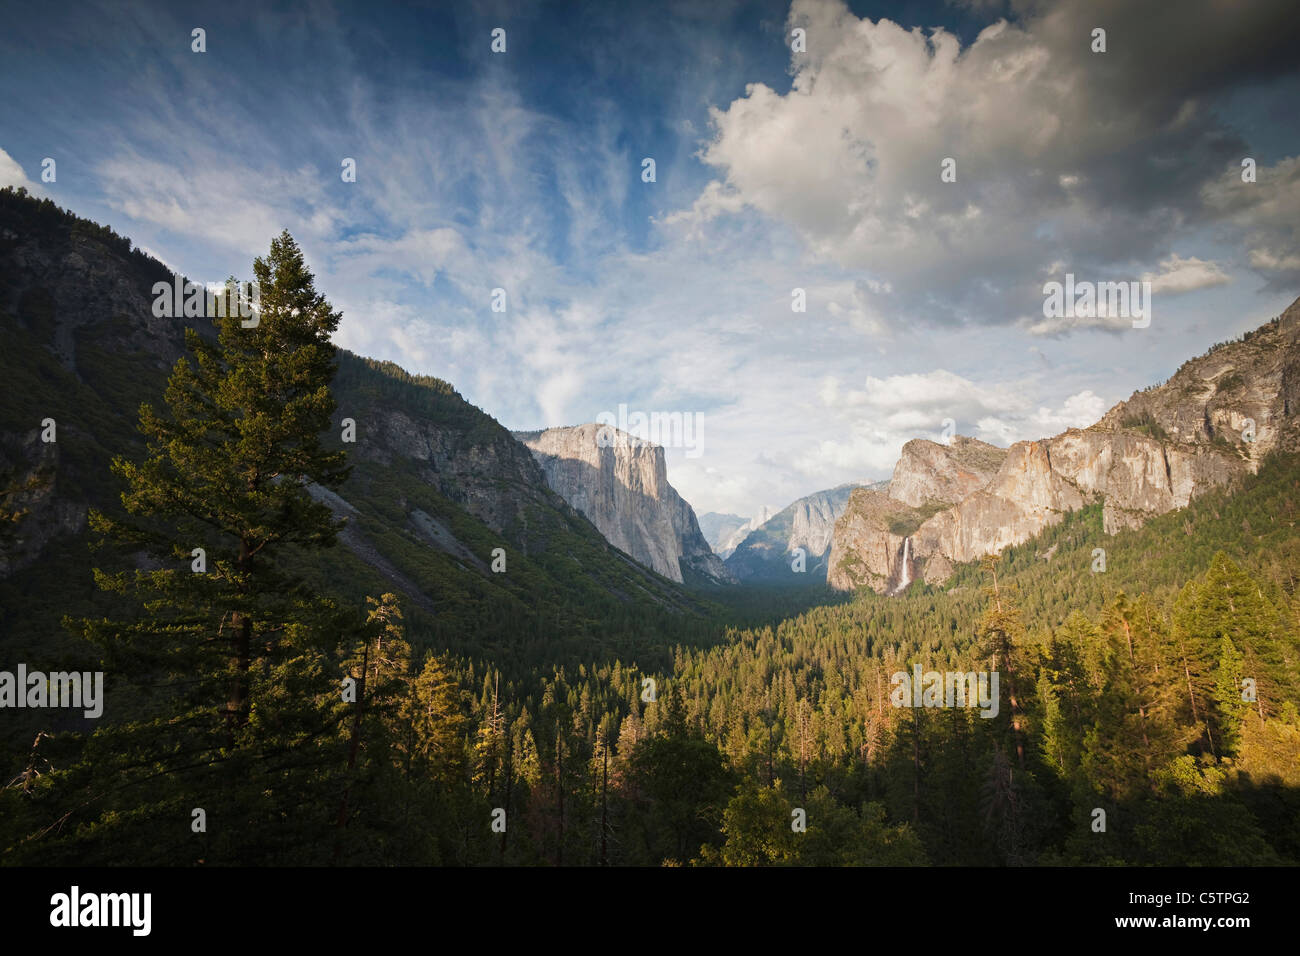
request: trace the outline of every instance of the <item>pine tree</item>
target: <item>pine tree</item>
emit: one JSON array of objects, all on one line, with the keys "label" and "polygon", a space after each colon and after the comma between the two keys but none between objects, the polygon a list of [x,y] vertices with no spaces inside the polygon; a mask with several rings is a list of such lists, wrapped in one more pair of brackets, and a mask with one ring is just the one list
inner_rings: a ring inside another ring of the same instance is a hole
[{"label": "pine tree", "polygon": [[1048,761],[1063,778],[1075,785],[1079,784],[1084,735],[1094,718],[1095,694],[1085,663],[1100,639],[1097,629],[1082,613],[1074,611],[1056,631],[1045,649],[1041,661],[1038,698],[1043,702],[1043,752]]},{"label": "pine tree", "polygon": [[444,786],[449,787],[460,781],[466,768],[466,752],[465,741],[469,720],[465,713],[464,694],[447,660],[430,653],[426,656],[422,669],[411,684],[409,693],[398,708],[398,724],[409,728],[413,749],[409,756],[413,774],[439,780]]},{"label": "pine tree", "polygon": [[1025,747],[1026,731],[1023,699],[1021,694],[1028,684],[1020,679],[1021,661],[1020,644],[1025,636],[1020,609],[998,579],[996,559],[989,555],[981,564],[991,580],[985,589],[989,604],[980,623],[978,632],[981,649],[991,657],[993,670],[1000,672],[1000,684],[1006,688],[1013,746],[1016,752],[1016,767],[1023,770],[1025,766]]},{"label": "pine tree", "polygon": [[479,706],[482,715],[475,745],[475,782],[483,786],[490,801],[496,797],[498,778],[502,763],[505,758],[505,718],[501,708],[500,687],[500,672],[485,674]]},{"label": "pine tree", "polygon": [[[345,704],[350,712],[345,728],[347,756],[344,790],[337,810],[334,863],[344,860],[345,830],[351,823],[362,795],[374,797],[375,802],[391,802],[393,787],[386,793],[381,792],[385,777],[396,780],[401,763],[400,742],[402,738],[400,707],[411,683],[411,652],[403,630],[401,613],[395,594],[385,593],[380,598],[368,597],[369,612],[351,654],[343,663],[344,672],[353,682],[353,700]],[[358,827],[354,826],[348,859],[355,859],[355,849],[374,850],[372,835],[364,832],[357,836]],[[402,819],[400,826],[409,831],[410,820]]]},{"label": "pine tree", "polygon": [[1278,616],[1256,584],[1222,552],[1217,552],[1203,578],[1188,582],[1179,595],[1173,616],[1186,680],[1187,701],[1193,723],[1203,729],[1203,739],[1214,758],[1234,755],[1239,739],[1241,722],[1247,709],[1243,707],[1241,678],[1249,676],[1255,679],[1258,695],[1276,699],[1269,661],[1279,657],[1272,632]]},{"label": "pine tree", "polygon": [[144,556],[144,567],[113,573],[96,570],[98,585],[139,602],[140,614],[127,621],[80,621],[81,632],[102,650],[114,702],[87,752],[96,777],[84,806],[101,812],[106,823],[140,827],[140,841],[159,853],[170,841],[160,834],[190,834],[190,806],[207,811],[206,860],[290,859],[303,841],[300,829],[324,825],[328,814],[308,781],[339,758],[326,744],[337,741],[338,662],[343,619],[333,605],[312,592],[293,571],[297,553],[333,545],[338,528],[328,508],[311,497],[310,486],[335,486],[347,476],[344,455],[321,446],[335,406],[329,387],[335,368],[331,336],[341,319],[319,292],[294,240],[286,232],[271,242],[270,255],[253,263],[261,295],[259,314],[247,326],[234,307],[218,320],[216,341],[192,328],[185,330],[189,355],[177,360],[164,395],[165,411],[142,405],[139,426],[148,443],[143,462],[115,459],[112,470],[124,483],[125,518],[92,512],[90,526],[103,538]]},{"label": "pine tree", "polygon": [[1242,691],[1242,679],[1244,672],[1244,659],[1231,638],[1226,633],[1220,637],[1213,697],[1221,728],[1220,734],[1223,754],[1234,757],[1240,748],[1242,722],[1250,711],[1250,705],[1244,698]]}]

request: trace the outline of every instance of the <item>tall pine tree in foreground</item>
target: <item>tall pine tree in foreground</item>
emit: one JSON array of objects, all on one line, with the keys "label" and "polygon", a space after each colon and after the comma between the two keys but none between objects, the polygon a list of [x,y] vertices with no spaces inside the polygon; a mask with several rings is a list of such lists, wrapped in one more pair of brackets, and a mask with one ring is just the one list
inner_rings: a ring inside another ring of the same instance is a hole
[{"label": "tall pine tree in foreground", "polygon": [[310,485],[335,486],[347,476],[343,453],[326,450],[320,441],[336,406],[329,387],[336,365],[331,336],[341,318],[319,294],[295,240],[285,231],[253,265],[261,296],[256,323],[232,309],[216,320],[217,341],[186,329],[188,355],[177,362],[164,395],[165,408],[141,407],[139,428],[149,441],[143,462],[115,461],[112,469],[125,483],[122,518],[92,513],[91,528],[135,557],[135,569],[95,573],[100,587],[121,594],[137,611],[127,619],[77,622],[87,638],[101,648],[109,689],[104,718],[78,763],[49,794],[65,813],[57,829],[82,858],[128,861],[252,863],[302,859],[337,810],[345,738],[339,676],[344,640],[363,623],[310,591],[293,572],[295,553],[333,545],[338,528],[328,508],[311,497]]}]

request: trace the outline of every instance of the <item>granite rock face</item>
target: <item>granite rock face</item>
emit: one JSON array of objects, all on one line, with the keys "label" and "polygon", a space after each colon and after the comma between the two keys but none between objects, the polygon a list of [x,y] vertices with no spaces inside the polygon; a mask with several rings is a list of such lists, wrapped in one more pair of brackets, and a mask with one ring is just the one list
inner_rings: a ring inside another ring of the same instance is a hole
[{"label": "granite rock face", "polygon": [[46,443],[40,440],[41,429],[35,429],[24,435],[0,435],[0,475],[10,476],[5,494],[0,499],[3,505],[0,517],[12,523],[13,529],[0,538],[0,579],[33,563],[55,538],[80,532],[86,525],[87,509],[84,503],[57,493],[56,477],[61,471],[60,446],[56,443]]},{"label": "granite rock face", "polygon": [[959,435],[947,446],[917,439],[905,445],[886,496],[857,490],[834,528],[827,582],[842,591],[867,586],[881,593],[898,592],[917,577],[936,585],[950,577],[954,566],[1023,542],[1061,519],[1065,513],[1101,500],[1106,533],[1138,527],[1150,518],[1186,506],[1195,496],[1255,471],[1268,451],[1300,449],[1300,303],[1298,299],[1276,320],[1185,363],[1165,384],[1141,391],[1114,406],[1093,426],[1001,449]]},{"label": "granite rock face", "polygon": [[[1020,442],[1010,448],[1001,468],[989,484],[923,522],[916,531],[914,549],[923,559],[941,553],[951,564],[969,561],[1027,539],[1061,518],[1065,512],[1081,507],[1090,499],[1076,486],[1053,469],[1048,445],[1042,442]],[[925,577],[931,584],[936,573],[927,567]]]},{"label": "granite rock face", "polygon": [[744,522],[730,533],[721,543],[720,547],[714,549],[724,560],[730,557],[747,538],[773,518],[775,513],[769,506],[762,506],[752,518]]},{"label": "granite rock face", "polygon": [[[740,580],[824,580],[836,521],[843,512],[856,485],[845,485],[800,498],[746,534],[726,560],[727,568]],[[797,549],[802,549],[802,556],[797,555]],[[803,571],[795,571],[801,564]]]},{"label": "granite rock face", "polygon": [[879,593],[893,593],[901,590],[915,575],[916,563],[906,542],[910,534],[919,525],[919,510],[878,490],[858,487],[852,493],[844,512],[835,524],[828,564],[827,581],[833,587],[845,591],[867,586]]},{"label": "granite rock face", "polygon": [[[163,374],[183,351],[183,330],[178,322],[152,315],[151,283],[172,279],[171,273],[121,240],[107,241],[94,230],[73,229],[61,237],[58,223],[44,218],[36,229],[23,209],[6,206],[0,209],[0,329],[6,350],[26,348],[24,363],[33,368],[32,351],[53,359],[61,371],[42,368],[40,387],[55,390],[77,406],[56,414],[52,403],[19,412],[36,398],[35,394],[6,395],[4,414],[0,415],[0,538],[0,579],[36,563],[54,540],[84,532],[89,506],[115,501],[115,493],[90,502],[85,489],[96,480],[85,465],[104,447],[103,421],[90,401],[103,362],[94,355],[105,353],[131,361],[131,375],[148,368]],[[54,442],[43,441],[45,416],[55,418]]]},{"label": "granite rock face", "polygon": [[[513,537],[509,532],[525,524],[527,508],[547,505],[546,481],[535,461],[504,428],[485,433],[474,433],[394,408],[384,408],[369,423],[369,432],[353,454],[358,458],[386,466],[401,463],[412,465],[421,479],[497,533]],[[519,543],[526,551],[529,546],[525,539]]]},{"label": "granite rock face", "polygon": [[692,508],[668,483],[663,448],[610,427],[593,424],[555,428],[537,432],[516,432],[515,437],[530,449],[551,489],[594,524],[607,541],[642,564],[676,582],[733,583],[734,579],[704,538]]},{"label": "granite rock face", "polygon": [[889,497],[915,507],[921,507],[933,501],[954,504],[987,485],[997,473],[1007,454],[1007,450],[966,436],[955,436],[951,444],[946,445],[923,439],[915,439],[905,444],[888,487]]},{"label": "granite rock face", "polygon": [[697,516],[702,532],[715,553],[725,560],[731,551],[726,548],[727,541],[738,531],[749,523],[747,519],[737,515],[713,512],[707,512]]},{"label": "granite rock face", "polygon": [[1223,484],[1245,471],[1254,471],[1258,464],[1245,449],[1235,455],[1205,442],[1189,443],[1168,442],[1121,430],[1108,432],[1096,427],[1085,430],[1072,429],[1047,442],[1054,471],[1088,494],[1104,496],[1104,526],[1108,534],[1126,527],[1136,527],[1152,516],[1186,506],[1199,490]]}]

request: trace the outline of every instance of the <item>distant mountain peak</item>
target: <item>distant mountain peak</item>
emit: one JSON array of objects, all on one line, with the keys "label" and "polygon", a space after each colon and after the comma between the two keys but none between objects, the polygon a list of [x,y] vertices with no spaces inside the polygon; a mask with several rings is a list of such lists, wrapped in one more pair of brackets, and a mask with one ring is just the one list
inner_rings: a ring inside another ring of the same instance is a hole
[{"label": "distant mountain peak", "polygon": [[[800,498],[775,514],[765,507],[747,527],[732,536],[736,541],[726,559],[727,567],[739,580],[809,582],[824,580],[827,556],[830,548],[834,526],[856,485],[847,484]],[[796,571],[796,549],[802,549],[802,571]]]}]

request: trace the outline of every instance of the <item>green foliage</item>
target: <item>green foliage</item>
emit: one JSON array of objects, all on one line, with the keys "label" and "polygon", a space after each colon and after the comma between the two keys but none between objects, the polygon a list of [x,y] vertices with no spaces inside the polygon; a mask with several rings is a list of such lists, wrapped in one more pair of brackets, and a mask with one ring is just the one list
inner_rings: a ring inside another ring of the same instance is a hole
[{"label": "green foliage", "polygon": [[1121,421],[1121,427],[1144,434],[1161,441],[1169,441],[1170,437],[1151,412],[1147,410],[1142,412],[1125,415]]},{"label": "green foliage", "polygon": [[930,501],[906,514],[889,517],[888,524],[890,532],[896,535],[906,537],[915,533],[924,522],[939,512],[950,506],[942,501]]},{"label": "green foliage", "polygon": [[[0,421],[9,434],[29,434],[46,414],[60,419],[61,443],[44,470],[16,466],[18,450],[3,447],[5,532],[20,537],[48,488],[89,504],[125,553],[88,552],[74,533],[45,542],[40,560],[0,580],[0,621],[7,654],[110,672],[110,710],[100,726],[51,711],[28,711],[0,740],[0,861],[21,863],[310,863],[496,865],[1294,864],[1300,861],[1300,460],[1276,454],[1237,487],[1205,493],[1186,508],[1108,537],[1097,503],[986,562],[958,567],[944,589],[916,583],[905,596],[837,595],[809,587],[700,596],[635,567],[554,496],[503,470],[497,478],[512,509],[471,513],[450,470],[467,457],[512,455],[513,438],[444,382],[329,348],[332,314],[285,236],[265,264],[262,330],[195,330],[170,380],[147,359],[122,355],[131,317],[117,316],[77,329],[71,358],[54,348],[65,322],[52,293],[35,283],[0,320],[0,368],[13,384]],[[0,191],[0,225],[126,260],[140,282],[162,269],[119,237],[9,190]],[[924,670],[999,670],[999,711],[894,707],[890,679],[916,664]],[[379,428],[430,428],[429,457],[397,456],[369,436]],[[307,483],[338,489],[349,547],[329,547],[339,524]],[[361,422],[359,444],[345,447],[335,437],[339,416]],[[498,576],[480,566],[497,546],[506,549],[511,572]],[[61,614],[81,620],[92,646],[55,629]],[[141,413],[141,434],[123,416],[165,392],[165,408]],[[119,503],[107,478],[114,456],[127,494]],[[191,548],[207,549],[208,573],[190,573]],[[417,514],[437,523],[458,546],[435,541]],[[1093,548],[1107,549],[1107,572],[1091,572]],[[194,808],[207,809],[207,832],[190,829]],[[355,680],[355,701],[339,695],[342,678]],[[803,810],[807,831],[792,830],[792,810]],[[107,592],[87,587],[95,568]]]},{"label": "green foliage", "polygon": [[[131,602],[137,613],[126,619],[89,618],[69,623],[98,648],[114,702],[111,718],[86,740],[83,758],[64,773],[47,775],[42,796],[55,801],[81,791],[63,842],[82,857],[110,859],[112,843],[156,831],[149,852],[227,862],[292,858],[313,825],[309,817],[290,829],[277,825],[321,778],[322,746],[340,717],[335,705],[339,640],[347,617],[285,570],[281,553],[332,545],[337,529],[328,511],[308,494],[307,483],[336,484],[346,475],[342,454],[322,450],[318,436],[333,411],[331,335],[339,319],[312,286],[312,279],[288,233],[273,241],[269,258],[253,263],[263,290],[261,322],[252,330],[227,317],[216,344],[191,331],[187,339],[194,360],[178,360],[165,393],[166,412],[142,405],[139,429],[149,442],[143,461],[115,458],[112,471],[123,481],[126,519],[91,510],[91,529],[132,555],[145,554],[144,567],[94,572],[100,587]],[[212,839],[189,840],[187,795],[212,820]]]},{"label": "green foliage", "polygon": [[[798,807],[778,789],[761,787],[747,781],[725,809],[722,826],[725,842],[720,848],[705,845],[697,862],[706,865],[745,866],[801,865],[808,866],[918,866],[927,863],[924,848],[907,824],[888,825],[885,808],[878,803],[866,803],[856,812],[837,802],[823,786],[809,795],[805,807]],[[796,832],[796,810],[803,810],[802,829]]]},{"label": "green foliage", "polygon": [[1245,379],[1239,371],[1234,370],[1214,381],[1217,392],[1227,392],[1242,387],[1245,383]]}]

